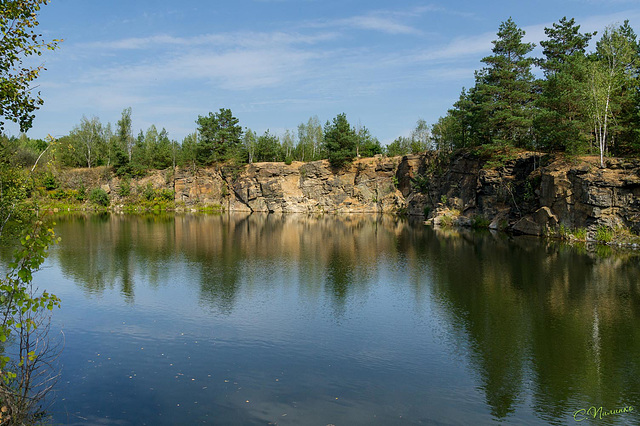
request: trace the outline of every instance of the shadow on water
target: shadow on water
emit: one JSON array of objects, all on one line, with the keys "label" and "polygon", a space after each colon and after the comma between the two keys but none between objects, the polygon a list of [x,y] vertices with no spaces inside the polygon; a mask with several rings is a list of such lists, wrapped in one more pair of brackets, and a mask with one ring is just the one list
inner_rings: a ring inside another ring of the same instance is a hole
[{"label": "shadow on water", "polygon": [[[523,406],[529,406],[537,418],[547,422],[566,423],[576,409],[598,406],[610,410],[640,402],[640,288],[640,261],[633,253],[610,255],[529,238],[510,238],[502,234],[434,230],[406,220],[385,216],[323,216],[238,214],[217,216],[72,216],[59,219],[58,231],[64,242],[52,253],[66,275],[90,294],[116,289],[128,303],[134,303],[139,282],[161,285],[161,278],[186,265],[189,272],[183,286],[197,290],[200,303],[224,315],[232,314],[242,293],[258,285],[293,288],[305,298],[326,296],[337,322],[349,312],[349,300],[367,297],[383,276],[407,276],[416,307],[434,303],[433,310],[442,317],[484,395],[486,405],[494,420],[512,419]],[[616,422],[611,417],[602,422]]]}]

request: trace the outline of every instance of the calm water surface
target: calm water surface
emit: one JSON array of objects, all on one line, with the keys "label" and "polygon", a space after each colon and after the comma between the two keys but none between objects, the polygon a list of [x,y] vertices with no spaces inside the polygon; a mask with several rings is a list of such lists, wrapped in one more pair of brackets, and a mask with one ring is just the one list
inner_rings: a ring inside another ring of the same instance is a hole
[{"label": "calm water surface", "polygon": [[65,347],[60,360],[62,374],[51,410],[54,423],[115,425],[208,424],[233,425],[270,424],[286,425],[523,424],[574,424],[573,412],[593,406],[611,410],[633,405],[635,412],[587,420],[584,424],[640,424],[640,261],[631,254],[591,253],[533,239],[514,239],[502,235],[442,232],[406,220],[375,216],[325,217],[254,215],[208,216],[83,216],[58,219],[57,233],[63,238],[35,279],[40,286],[61,296],[63,307],[54,312],[53,327],[64,331]]}]

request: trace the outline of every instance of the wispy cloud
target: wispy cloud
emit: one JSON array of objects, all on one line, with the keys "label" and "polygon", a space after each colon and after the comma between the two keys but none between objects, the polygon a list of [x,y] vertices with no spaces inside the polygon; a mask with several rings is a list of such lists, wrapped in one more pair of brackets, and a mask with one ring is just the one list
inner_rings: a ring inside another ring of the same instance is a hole
[{"label": "wispy cloud", "polygon": [[149,49],[168,49],[173,48],[218,46],[227,47],[263,47],[273,45],[311,45],[337,38],[338,34],[334,32],[324,32],[310,35],[282,32],[244,32],[213,34],[207,34],[191,37],[177,37],[165,34],[142,37],[84,43],[78,43],[76,47],[82,49],[132,50]]},{"label": "wispy cloud", "polygon": [[358,16],[337,21],[334,22],[335,25],[360,29],[378,31],[390,34],[420,34],[421,31],[406,24],[400,22],[396,19],[392,17],[386,17],[381,14],[369,14],[371,15]]}]

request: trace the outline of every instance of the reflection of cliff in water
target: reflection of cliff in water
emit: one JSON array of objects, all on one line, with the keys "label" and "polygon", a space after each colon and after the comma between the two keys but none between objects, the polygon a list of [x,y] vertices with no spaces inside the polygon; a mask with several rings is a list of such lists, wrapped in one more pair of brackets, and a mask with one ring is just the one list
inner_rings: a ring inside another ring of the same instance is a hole
[{"label": "reflection of cliff in water", "polygon": [[494,418],[506,419],[522,405],[532,405],[540,418],[551,423],[580,408],[577,401],[589,400],[593,405],[613,409],[640,401],[640,330],[640,268],[637,257],[623,255],[605,258],[583,253],[574,248],[535,239],[509,238],[503,234],[442,232],[394,217],[365,215],[331,216],[235,214],[218,216],[96,216],[61,218],[57,231],[64,240],[53,252],[64,272],[90,293],[117,288],[127,300],[134,301],[136,283],[146,282],[159,287],[171,276],[184,281],[185,291],[196,287],[202,303],[221,313],[233,312],[238,297],[247,292],[294,287],[298,296],[317,304],[329,302],[331,314],[339,321],[354,301],[365,298],[380,282],[393,287],[397,282],[410,283],[416,315],[437,315],[443,318],[478,379]]},{"label": "reflection of cliff in water", "polygon": [[503,236],[449,235],[426,241],[433,270],[434,292],[453,332],[467,341],[467,349],[474,371],[479,375],[488,404],[496,418],[504,418],[525,402],[526,393],[532,395],[534,409],[544,421],[563,423],[560,419],[581,408],[576,401],[590,400],[591,405],[615,408],[636,403],[640,398],[640,332],[637,326],[640,316],[640,267],[637,256],[601,258],[580,253],[575,248],[523,238],[512,240]]},{"label": "reflection of cliff in water", "polygon": [[388,216],[354,215],[350,216],[328,216],[240,214],[218,216],[124,216],[118,215],[65,217],[59,220],[57,231],[63,238],[61,245],[55,251],[63,270],[87,291],[96,292],[117,288],[129,300],[133,300],[136,280],[143,280],[157,286],[186,260],[188,274],[198,282],[202,303],[209,303],[225,311],[231,311],[240,285],[250,289],[258,280],[264,285],[263,275],[273,274],[272,279],[266,281],[281,285],[300,285],[300,291],[312,297],[324,291],[330,293],[337,307],[351,294],[363,289],[376,273],[380,258],[388,259],[413,258],[411,245],[402,243],[411,232],[408,221]]}]

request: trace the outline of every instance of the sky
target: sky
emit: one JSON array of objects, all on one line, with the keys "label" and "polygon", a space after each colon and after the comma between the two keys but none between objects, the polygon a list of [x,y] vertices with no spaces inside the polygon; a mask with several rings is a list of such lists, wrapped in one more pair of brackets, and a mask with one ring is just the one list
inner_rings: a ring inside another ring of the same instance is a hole
[{"label": "sky", "polygon": [[[525,41],[538,43],[545,38],[544,29],[564,16],[575,18],[583,32],[602,31],[608,25],[629,20],[636,33],[640,33],[640,0],[437,1],[321,0],[153,0],[53,0],[41,10],[39,31],[47,38],[64,38],[58,49],[37,58],[46,68],[36,82],[46,104],[37,112],[33,128],[27,133],[31,138],[58,137],[68,134],[86,115],[115,125],[124,108],[132,107],[134,133],[153,125],[168,130],[170,138],[180,141],[195,130],[197,117],[229,107],[242,125],[260,134],[267,130],[279,135],[316,115],[323,123],[344,112],[352,125],[366,126],[383,144],[410,133],[419,118],[433,125],[458,98],[462,88],[474,85],[474,70],[482,68],[481,58],[490,55],[499,25],[510,17],[526,32]],[[6,132],[17,136],[19,127],[9,124]],[[539,46],[532,54],[540,55]]]}]

